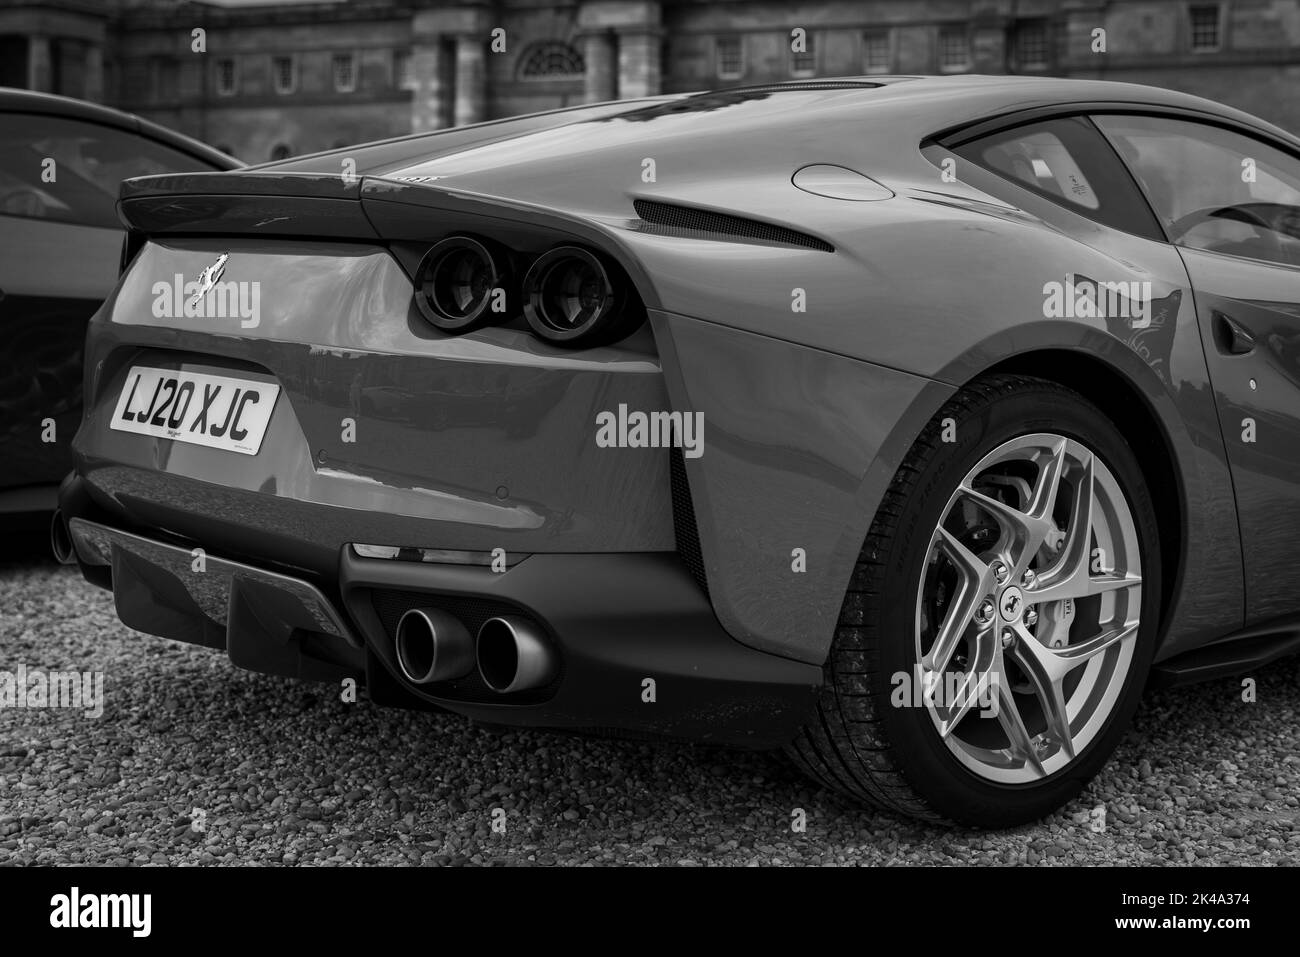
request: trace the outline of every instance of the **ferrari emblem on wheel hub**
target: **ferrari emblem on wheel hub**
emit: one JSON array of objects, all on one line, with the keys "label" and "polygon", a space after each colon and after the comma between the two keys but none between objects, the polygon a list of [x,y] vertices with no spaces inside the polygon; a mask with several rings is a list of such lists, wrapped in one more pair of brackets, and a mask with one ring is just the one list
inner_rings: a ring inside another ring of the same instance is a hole
[{"label": "ferrari emblem on wheel hub", "polygon": [[1022,614],[1024,606],[1024,600],[1023,595],[1019,588],[1013,586],[1008,588],[1002,593],[999,603],[1000,614],[1005,621],[1014,622],[1019,620]]}]

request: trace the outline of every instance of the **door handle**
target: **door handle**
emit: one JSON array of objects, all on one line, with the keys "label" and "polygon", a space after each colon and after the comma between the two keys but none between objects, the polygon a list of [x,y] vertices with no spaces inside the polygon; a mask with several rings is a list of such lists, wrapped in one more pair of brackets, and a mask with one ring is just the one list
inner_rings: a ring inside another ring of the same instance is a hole
[{"label": "door handle", "polygon": [[1216,311],[1213,315],[1213,331],[1216,344],[1220,351],[1227,355],[1246,355],[1254,350],[1255,340],[1251,332],[1231,317]]}]

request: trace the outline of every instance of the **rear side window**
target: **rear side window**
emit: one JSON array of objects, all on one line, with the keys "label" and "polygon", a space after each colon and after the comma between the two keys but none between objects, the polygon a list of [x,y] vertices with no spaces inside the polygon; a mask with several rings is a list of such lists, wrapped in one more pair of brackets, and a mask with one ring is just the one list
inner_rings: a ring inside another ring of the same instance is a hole
[{"label": "rear side window", "polygon": [[1179,245],[1246,258],[1300,266],[1300,160],[1261,141],[1233,131],[1201,123],[1165,117],[1133,115],[1104,115],[1094,118],[1141,181],[1172,241]]},{"label": "rear side window", "polygon": [[1096,194],[1077,162],[1055,133],[1045,130],[1034,130],[997,142],[983,145],[980,152],[984,164],[995,171],[1054,197],[1091,210],[1099,209],[1099,202]]},{"label": "rear side window", "polygon": [[0,214],[110,228],[121,228],[114,209],[122,179],[145,175],[206,170],[212,168],[203,161],[136,133],[78,120],[34,114],[0,113]]},{"label": "rear side window", "polygon": [[[1086,117],[1066,117],[1032,123],[949,145],[958,156],[1079,214],[1109,226],[1149,238],[1163,239],[1157,223],[1134,181],[1111,146]],[[1015,197],[999,197],[1013,202]]]}]

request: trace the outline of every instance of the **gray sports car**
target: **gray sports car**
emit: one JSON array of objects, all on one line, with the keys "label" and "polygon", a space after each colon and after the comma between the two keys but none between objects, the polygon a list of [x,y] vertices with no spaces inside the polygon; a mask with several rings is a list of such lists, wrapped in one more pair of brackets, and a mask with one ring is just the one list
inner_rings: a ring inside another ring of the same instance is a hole
[{"label": "gray sports car", "polygon": [[121,619],[138,630],[222,649],[240,667],[364,687],[378,704],[448,709],[481,721],[784,748],[817,779],[853,797],[924,818],[998,827],[1039,817],[1073,798],[1115,749],[1146,684],[1239,675],[1300,647],[1300,593],[1293,584],[1300,533],[1300,140],[1250,116],[1188,95],[1120,83],[1003,77],[901,77],[818,81],[588,106],[377,143],[233,172],[153,176],[124,183],[118,208],[130,227],[125,271],[87,333],[84,413],[53,533],[56,552],[113,593]]}]

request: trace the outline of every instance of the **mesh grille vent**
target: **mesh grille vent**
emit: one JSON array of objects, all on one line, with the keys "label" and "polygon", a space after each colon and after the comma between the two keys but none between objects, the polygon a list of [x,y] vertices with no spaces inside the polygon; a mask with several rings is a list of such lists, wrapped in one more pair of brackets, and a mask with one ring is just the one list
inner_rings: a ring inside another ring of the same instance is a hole
[{"label": "mesh grille vent", "polygon": [[823,240],[791,229],[754,220],[683,206],[638,199],[634,201],[634,208],[643,222],[651,225],[728,235],[785,245],[834,252],[834,247]]},{"label": "mesh grille vent", "polygon": [[707,595],[708,589],[706,573],[682,450],[675,446],[670,449],[670,482],[674,529],[678,553],[692,576]]}]

